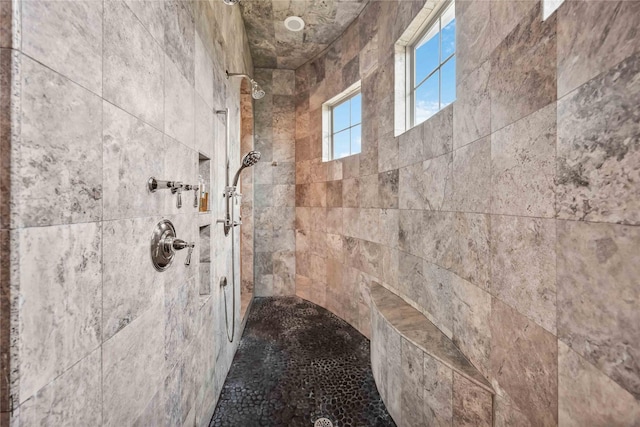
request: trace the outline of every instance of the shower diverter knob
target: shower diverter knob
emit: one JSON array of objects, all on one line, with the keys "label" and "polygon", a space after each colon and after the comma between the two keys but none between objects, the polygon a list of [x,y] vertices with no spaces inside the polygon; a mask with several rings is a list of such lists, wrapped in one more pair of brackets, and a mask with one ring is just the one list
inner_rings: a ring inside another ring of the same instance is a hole
[{"label": "shower diverter knob", "polygon": [[151,257],[155,268],[159,271],[165,271],[171,264],[177,250],[189,248],[188,254],[184,265],[190,265],[191,256],[195,243],[186,241],[182,239],[176,238],[176,233],[175,228],[170,220],[163,220],[157,224],[153,233],[151,241]]}]

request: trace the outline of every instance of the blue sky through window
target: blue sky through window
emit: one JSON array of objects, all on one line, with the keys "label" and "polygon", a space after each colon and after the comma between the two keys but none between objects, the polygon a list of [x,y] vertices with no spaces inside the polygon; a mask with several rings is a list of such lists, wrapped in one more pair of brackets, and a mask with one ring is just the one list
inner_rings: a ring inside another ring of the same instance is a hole
[{"label": "blue sky through window", "polygon": [[440,16],[425,33],[418,43],[414,46],[413,55],[413,61],[414,67],[412,95],[413,121],[414,125],[421,123],[455,100],[455,50],[456,46],[455,33],[455,7],[452,2],[443,12]]},{"label": "blue sky through window", "polygon": [[361,152],[361,123],[362,119],[361,94],[359,93],[336,105],[332,109],[332,135],[333,159],[337,159]]}]

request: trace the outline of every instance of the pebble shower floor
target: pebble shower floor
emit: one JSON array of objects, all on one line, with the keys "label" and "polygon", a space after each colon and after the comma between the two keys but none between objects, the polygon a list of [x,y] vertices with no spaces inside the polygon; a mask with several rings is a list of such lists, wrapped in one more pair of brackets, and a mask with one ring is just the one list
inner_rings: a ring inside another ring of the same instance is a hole
[{"label": "pebble shower floor", "polygon": [[376,388],[371,370],[369,341],[351,326],[325,309],[296,297],[273,297],[255,299],[237,352],[209,427],[225,426],[242,427],[265,426],[313,426],[316,419],[327,418],[337,427],[395,426],[384,405]]}]

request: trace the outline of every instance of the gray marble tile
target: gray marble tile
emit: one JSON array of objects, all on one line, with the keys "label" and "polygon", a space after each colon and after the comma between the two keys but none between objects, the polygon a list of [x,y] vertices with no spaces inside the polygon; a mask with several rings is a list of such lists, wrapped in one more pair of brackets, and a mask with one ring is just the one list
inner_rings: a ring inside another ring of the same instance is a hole
[{"label": "gray marble tile", "polygon": [[455,251],[451,260],[453,260],[451,270],[461,277],[485,290],[488,290],[490,275],[490,224],[489,215],[457,213],[454,220],[455,234]]},{"label": "gray marble tile", "polygon": [[493,426],[492,405],[492,397],[490,393],[476,385],[456,372],[453,372],[453,425],[458,426],[468,426],[472,427],[489,426]]},{"label": "gray marble tile", "polygon": [[22,51],[27,55],[95,93],[100,95],[102,91],[102,38],[103,6],[101,2],[93,1],[48,1],[31,0],[22,2]]},{"label": "gray marble tile", "polygon": [[136,419],[138,415],[142,413],[161,385],[165,375],[165,361],[163,307],[163,302],[161,297],[152,303],[151,307],[133,322],[103,344],[102,376],[103,386],[103,424],[110,426],[119,426],[124,425]]},{"label": "gray marble tile", "polygon": [[485,377],[489,377],[489,364],[491,348],[491,332],[490,328],[491,298],[490,294],[456,275],[451,275],[452,302],[453,332],[453,342],[471,362]]},{"label": "gray marble tile", "polygon": [[404,133],[398,137],[398,166],[401,168],[424,160],[423,125],[417,125]]},{"label": "gray marble tile", "polygon": [[459,148],[469,143],[477,140],[488,135],[491,131],[491,126],[490,122],[491,116],[491,101],[489,87],[489,81],[491,69],[491,61],[485,61],[480,67],[470,72],[469,76],[465,80],[458,82],[456,90],[456,100],[453,106],[453,148]]},{"label": "gray marble tile", "polygon": [[450,205],[456,211],[488,213],[490,208],[491,182],[491,142],[489,136],[458,149],[453,154],[453,192]]},{"label": "gray marble tile", "polygon": [[192,86],[194,85],[195,75],[194,71],[195,49],[195,27],[189,3],[177,0],[167,0],[165,4],[165,51],[167,55],[176,65],[181,73]]},{"label": "gray marble tile", "polygon": [[452,400],[453,382],[453,374],[452,369],[446,366],[439,361],[424,352],[424,362],[423,366],[424,378],[424,419],[425,425],[439,427],[451,426],[453,419],[453,404]]},{"label": "gray marble tile", "polygon": [[103,95],[106,100],[115,104],[132,114],[159,129],[163,129],[164,118],[163,106],[164,54],[161,48],[125,4],[120,1],[111,1],[104,3]]},{"label": "gray marble tile", "polygon": [[161,132],[109,103],[103,102],[103,161],[104,165],[103,174],[103,215],[105,220],[127,218],[150,215],[161,212],[164,205],[163,196],[168,196],[163,192],[151,194],[143,183],[151,176],[161,179],[168,179],[164,172],[164,157],[157,154],[165,151],[165,144]]},{"label": "gray marble tile", "polygon": [[454,106],[450,105],[439,112],[430,118],[421,125],[423,129],[423,150],[424,158],[428,160],[441,155],[452,151],[453,139]]},{"label": "gray marble tile", "polygon": [[18,271],[21,307],[19,315],[20,326],[19,357],[20,382],[19,387],[20,398],[24,401],[97,348],[100,344],[102,336],[101,323],[102,278],[101,255],[101,226],[96,223],[22,229],[13,236],[17,259],[14,267]]},{"label": "gray marble tile", "polygon": [[491,130],[495,131],[524,117],[555,101],[556,97],[556,14],[544,21],[540,19],[542,3],[538,3],[493,52],[491,58],[490,92],[491,96]]},{"label": "gray marble tile", "polygon": [[56,224],[92,221],[100,219],[102,215],[102,175],[101,122],[102,108],[100,98],[63,77],[23,56],[22,65],[22,90],[21,143],[12,147],[14,160],[12,165],[13,185],[12,203],[16,214],[13,221],[16,226],[40,226]]},{"label": "gray marble tile", "polygon": [[103,322],[104,340],[108,339],[125,327],[150,308],[154,301],[162,297],[165,274],[156,271],[149,257],[149,237],[160,217],[149,217],[105,222],[104,226],[103,275]]},{"label": "gray marble tile", "polygon": [[15,26],[13,22],[15,11],[12,2],[8,1],[2,1],[0,4],[0,48],[11,48],[14,44],[14,33],[19,31],[14,31]]},{"label": "gray marble tile", "polygon": [[491,293],[550,332],[556,335],[556,225],[554,220],[527,218],[495,215],[491,217],[491,262],[492,270]]},{"label": "gray marble tile", "polygon": [[558,389],[557,376],[558,350],[556,337],[549,333],[497,299],[492,298],[491,317],[490,323],[491,329],[491,376],[494,387],[499,386],[498,395],[505,395],[510,404],[496,409],[496,419],[520,419],[515,425],[558,425]]},{"label": "gray marble tile", "polygon": [[[633,1],[591,1],[587,2],[569,2],[558,10],[558,97],[561,97],[600,74],[607,71],[615,65],[640,50],[640,35],[637,30],[640,13],[640,4]],[[591,31],[579,31],[583,28],[589,28]]]},{"label": "gray marble tile", "polygon": [[15,102],[18,98],[20,84],[20,80],[13,77],[20,69],[20,60],[21,54],[14,50],[1,48],[0,51],[0,172],[0,229],[8,229],[10,225],[11,181],[11,141],[12,129],[15,131],[19,129],[19,122],[12,113],[11,105],[14,105],[14,110],[19,103]]},{"label": "gray marble tile", "polygon": [[530,10],[536,5],[537,1],[533,0],[495,0],[491,2],[491,50],[495,49],[512,31],[519,22],[527,17]]},{"label": "gray marble tile", "polygon": [[[195,96],[195,142],[194,149],[210,158],[213,157],[215,134],[214,113],[202,98],[198,95]],[[244,184],[248,174],[245,170],[241,182]],[[254,172],[252,169],[250,173]]]},{"label": "gray marble tile", "polygon": [[164,1],[152,0],[124,0],[128,6],[138,18],[160,46],[164,47],[164,22],[165,16],[164,5]]},{"label": "gray marble tile", "polygon": [[195,81],[195,91],[204,101],[208,105],[210,109],[214,109],[213,100],[213,93],[214,89],[213,82],[213,63],[199,35],[195,35],[194,71]]},{"label": "gray marble tile", "polygon": [[425,422],[424,415],[424,375],[423,371],[424,359],[424,354],[421,349],[402,338],[401,345],[402,384],[401,399],[402,421],[405,426],[423,426]]},{"label": "gray marble tile", "polygon": [[552,218],[555,214],[555,155],[556,133],[556,105],[554,103],[492,134],[491,139],[491,213]]},{"label": "gray marble tile", "polygon": [[398,138],[394,137],[392,132],[378,138],[378,170],[379,172],[396,169],[398,168],[398,157],[399,155]]},{"label": "gray marble tile", "polygon": [[560,340],[558,344],[559,356],[558,374],[559,378],[559,425],[577,427],[586,425],[599,426],[634,426],[640,418],[640,402],[629,393],[592,365],[586,361]]},{"label": "gray marble tile", "polygon": [[327,194],[327,207],[342,207],[342,181],[329,181],[326,186]]},{"label": "gray marble tile", "polygon": [[102,425],[101,403],[102,399],[101,380],[101,352],[99,348],[91,353],[43,388],[39,390],[37,394],[31,397],[20,406],[19,421],[20,425],[54,425],[58,426],[69,425]]},{"label": "gray marble tile", "polygon": [[628,391],[637,399],[640,395],[640,372],[636,361],[640,352],[640,330],[630,326],[640,324],[640,312],[637,308],[640,301],[640,290],[636,284],[640,268],[638,261],[638,248],[640,244],[640,231],[637,227],[567,221],[558,221],[557,299],[558,325],[558,337],[570,347]]},{"label": "gray marble tile", "polygon": [[490,1],[460,1],[456,5],[456,81],[461,82],[473,71],[480,67],[489,56],[491,52],[490,11]]},{"label": "gray marble tile", "polygon": [[376,208],[380,206],[379,199],[379,187],[378,174],[364,176],[360,177],[359,182],[359,206],[362,208]]},{"label": "gray marble tile", "polygon": [[165,110],[165,116],[164,129],[165,133],[189,147],[193,148],[195,141],[195,107],[194,98],[195,94],[192,86],[187,79],[182,76],[174,63],[167,56],[165,60],[164,112]]},{"label": "gray marble tile", "polygon": [[402,338],[395,329],[385,322],[384,333],[384,341],[386,344],[387,366],[387,399],[385,402],[386,407],[396,424],[402,425],[402,396],[403,380],[402,357]]},{"label": "gray marble tile", "polygon": [[414,255],[417,256],[421,256],[424,251],[424,241],[423,230],[425,229],[425,225],[423,211],[415,210],[401,210],[399,216],[399,249]]},{"label": "gray marble tile", "polygon": [[[454,301],[453,297],[454,287],[453,289],[454,274],[447,270],[429,262],[420,259],[421,275],[422,280],[421,285],[421,299],[415,300],[423,309],[427,311],[427,317],[433,323],[446,335],[451,338],[454,325]],[[400,259],[400,269],[402,274],[402,261],[403,253]]]},{"label": "gray marble tile", "polygon": [[[456,236],[456,221],[455,214],[451,212],[425,211],[423,221],[420,228],[422,236],[424,259],[443,268],[451,270],[454,264],[457,250],[458,240]],[[403,218],[402,211],[401,211],[400,224],[402,228]]]},{"label": "gray marble tile", "polygon": [[449,153],[427,160],[423,164],[423,173],[422,175],[425,204],[424,208],[428,210],[443,210],[450,206],[454,202],[453,199],[453,155]]},{"label": "gray marble tile", "polygon": [[399,187],[399,171],[396,169],[378,174],[378,180],[379,202],[381,208],[386,209],[397,209],[399,202],[398,185]]},{"label": "gray marble tile", "polygon": [[640,143],[637,136],[640,132],[640,123],[636,113],[637,100],[640,95],[640,53],[620,63],[607,73],[600,76],[558,101],[558,115],[557,172],[558,176],[557,199],[558,218],[565,219],[634,224],[640,224]]},{"label": "gray marble tile", "polygon": [[418,162],[399,169],[399,209],[425,209],[426,204],[425,185],[424,166],[422,162]]}]

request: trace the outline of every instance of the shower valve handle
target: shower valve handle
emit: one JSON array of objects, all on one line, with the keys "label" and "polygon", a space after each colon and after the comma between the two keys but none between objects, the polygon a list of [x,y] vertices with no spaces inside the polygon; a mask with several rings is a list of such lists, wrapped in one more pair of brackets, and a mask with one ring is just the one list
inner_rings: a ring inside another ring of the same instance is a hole
[{"label": "shower valve handle", "polygon": [[166,237],[164,241],[165,246],[164,250],[169,253],[188,248],[188,252],[187,257],[185,261],[185,265],[190,265],[192,252],[195,246],[195,242],[188,242],[182,239],[171,237]]}]

